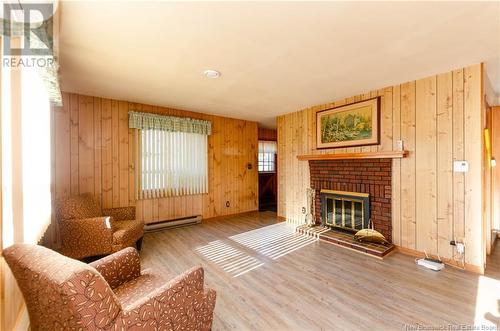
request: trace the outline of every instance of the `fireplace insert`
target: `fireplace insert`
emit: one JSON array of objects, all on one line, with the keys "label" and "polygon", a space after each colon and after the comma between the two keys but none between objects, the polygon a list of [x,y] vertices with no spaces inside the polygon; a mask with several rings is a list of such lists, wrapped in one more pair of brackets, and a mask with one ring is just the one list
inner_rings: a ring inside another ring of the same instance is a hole
[{"label": "fireplace insert", "polygon": [[369,228],[370,212],[370,207],[369,194],[364,193],[329,190],[321,190],[320,194],[321,212],[321,221],[322,225],[345,230],[353,231],[357,231],[365,228]]}]

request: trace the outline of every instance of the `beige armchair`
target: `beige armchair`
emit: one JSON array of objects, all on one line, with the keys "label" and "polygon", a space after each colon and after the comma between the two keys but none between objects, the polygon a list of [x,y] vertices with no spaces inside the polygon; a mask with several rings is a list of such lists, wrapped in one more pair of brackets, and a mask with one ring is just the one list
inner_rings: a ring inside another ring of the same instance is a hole
[{"label": "beige armchair", "polygon": [[65,255],[72,258],[79,259],[95,256],[100,256],[116,252],[126,247],[131,247],[135,245],[140,250],[144,231],[144,222],[135,219],[135,208],[131,207],[108,209],[101,209],[90,194],[84,194],[55,201],[56,217],[58,221],[61,240],[61,245],[60,252]]},{"label": "beige armchair", "polygon": [[211,329],[216,297],[215,291],[204,288],[204,270],[200,267],[195,267],[168,281],[162,274],[147,270],[141,271],[139,255],[135,249],[127,248],[88,265],[82,262],[68,258],[42,246],[23,244],[16,244],[2,251],[5,259],[12,271],[23,294],[29,314],[31,330],[184,330],[203,331]]}]

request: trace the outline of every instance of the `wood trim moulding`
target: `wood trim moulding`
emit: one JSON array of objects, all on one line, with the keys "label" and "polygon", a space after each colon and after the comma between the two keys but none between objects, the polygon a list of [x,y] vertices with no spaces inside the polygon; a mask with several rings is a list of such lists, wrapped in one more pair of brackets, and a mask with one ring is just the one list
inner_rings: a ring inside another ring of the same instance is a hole
[{"label": "wood trim moulding", "polygon": [[[446,258],[440,258],[446,265],[478,274],[484,274],[484,267],[479,266],[466,263],[463,267],[459,262],[452,259]],[[396,245],[395,250],[393,250],[405,255],[410,256],[417,258],[421,258],[425,257],[425,253],[412,249]]]},{"label": "wood trim moulding", "polygon": [[217,216],[213,217],[206,218],[202,218],[202,223],[206,221],[210,222],[211,221],[218,221],[226,219],[235,217],[236,216],[246,216],[254,214],[260,212],[258,211],[260,210],[256,209],[254,210],[253,210],[237,213],[230,214]]},{"label": "wood trim moulding", "polygon": [[408,155],[408,151],[382,151],[378,152],[351,153],[333,154],[311,154],[299,155],[297,156],[298,160],[302,161],[317,160],[334,160],[357,159],[368,159],[391,158],[403,158]]}]

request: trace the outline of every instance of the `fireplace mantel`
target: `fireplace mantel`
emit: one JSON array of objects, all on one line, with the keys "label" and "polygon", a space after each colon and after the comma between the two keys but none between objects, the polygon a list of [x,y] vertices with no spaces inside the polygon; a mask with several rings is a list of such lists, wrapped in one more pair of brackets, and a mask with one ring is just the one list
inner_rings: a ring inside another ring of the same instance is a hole
[{"label": "fireplace mantel", "polygon": [[372,159],[395,158],[403,158],[408,155],[408,151],[381,151],[379,152],[367,152],[353,153],[331,154],[313,154],[299,155],[297,156],[298,160],[302,161],[317,160],[335,160],[358,159]]}]

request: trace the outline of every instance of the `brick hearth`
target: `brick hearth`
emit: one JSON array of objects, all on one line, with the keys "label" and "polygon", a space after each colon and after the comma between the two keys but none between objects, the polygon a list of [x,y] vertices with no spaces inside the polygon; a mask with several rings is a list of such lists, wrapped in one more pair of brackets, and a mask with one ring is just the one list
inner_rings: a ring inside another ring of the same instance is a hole
[{"label": "brick hearth", "polygon": [[317,224],[321,224],[320,189],[326,189],[366,193],[370,194],[371,219],[376,230],[380,232],[392,243],[391,202],[391,193],[392,159],[353,159],[351,160],[309,160],[310,172],[310,179],[311,187],[316,190],[315,201],[315,215]]}]

